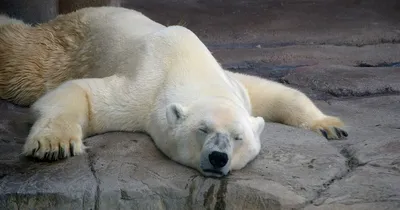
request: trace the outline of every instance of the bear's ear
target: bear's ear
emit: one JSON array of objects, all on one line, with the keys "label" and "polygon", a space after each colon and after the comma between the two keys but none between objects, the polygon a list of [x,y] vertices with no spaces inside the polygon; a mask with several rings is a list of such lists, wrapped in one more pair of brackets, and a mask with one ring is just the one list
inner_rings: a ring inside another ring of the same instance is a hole
[{"label": "bear's ear", "polygon": [[175,103],[168,105],[166,113],[167,121],[169,125],[173,126],[175,125],[185,118],[187,113],[187,109],[181,105],[176,103]]},{"label": "bear's ear", "polygon": [[264,119],[261,117],[252,117],[251,115],[251,121],[253,130],[255,135],[260,136],[260,135],[264,129],[265,123]]}]

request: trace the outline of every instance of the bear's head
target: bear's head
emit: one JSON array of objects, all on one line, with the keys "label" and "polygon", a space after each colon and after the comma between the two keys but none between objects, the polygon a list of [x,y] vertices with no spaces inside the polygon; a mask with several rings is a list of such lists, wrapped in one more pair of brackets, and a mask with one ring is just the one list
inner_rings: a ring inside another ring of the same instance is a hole
[{"label": "bear's head", "polygon": [[196,169],[206,176],[221,177],[226,175],[232,170],[237,170],[242,168],[257,156],[260,150],[260,135],[264,127],[264,120],[260,117],[253,117],[249,115],[248,111],[232,102],[226,101],[215,101],[211,104],[210,101],[201,101],[187,107],[177,103],[170,104],[167,108],[167,121],[169,125],[169,135],[176,140],[176,156],[172,157],[176,161]]}]

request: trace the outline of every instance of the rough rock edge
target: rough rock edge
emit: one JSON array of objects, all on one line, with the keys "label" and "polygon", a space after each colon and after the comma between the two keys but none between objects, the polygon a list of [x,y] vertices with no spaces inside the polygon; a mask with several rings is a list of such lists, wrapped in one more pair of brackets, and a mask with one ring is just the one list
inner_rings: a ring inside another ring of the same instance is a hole
[{"label": "rough rock edge", "polygon": [[[384,168],[394,170],[400,174],[400,170],[396,168],[394,168],[383,166],[376,164],[368,164],[374,160],[366,162],[362,162],[357,158],[355,156],[355,151],[348,147],[352,145],[347,145],[347,146],[342,149],[341,148],[340,154],[344,157],[346,158],[346,164],[348,169],[343,173],[336,176],[330,180],[323,184],[322,188],[319,190],[317,190],[317,196],[309,201],[304,207],[305,208],[309,206],[322,206],[324,203],[326,199],[322,198],[323,193],[329,190],[331,185],[335,183],[337,181],[339,181],[345,178],[351,174],[356,169],[367,165],[372,167],[386,169]],[[394,202],[396,201],[379,200],[381,201],[376,201],[372,203],[387,202]],[[350,205],[362,203],[370,203],[368,202],[352,202]]]},{"label": "rough rock edge", "polygon": [[328,98],[342,99],[359,98],[371,97],[384,96],[395,96],[400,95],[400,91],[393,90],[393,88],[389,87],[378,89],[375,92],[367,91],[362,92],[358,93],[352,92],[352,90],[347,88],[340,88],[336,90],[325,90],[327,91],[322,90],[318,90],[314,88],[310,87],[307,87],[291,84],[287,79],[281,78],[278,81],[283,84],[298,87],[299,89],[304,88],[308,88],[312,90],[313,91],[326,93],[326,94],[330,96]]},{"label": "rough rock edge", "polygon": [[236,43],[218,44],[210,42],[205,41],[206,45],[210,50],[219,49],[244,49],[267,48],[274,48],[294,46],[336,46],[357,47],[361,47],[377,45],[382,44],[400,44],[400,39],[389,39],[381,38],[383,39],[368,42],[366,43],[357,43],[345,42],[341,43],[329,42],[305,42],[307,41],[299,42],[300,41],[286,42],[266,43],[262,42],[248,43],[244,44]]},{"label": "rough rock edge", "polygon": [[94,167],[94,160],[95,154],[89,151],[87,151],[88,159],[88,165],[93,176],[95,180],[96,184],[96,190],[95,197],[94,206],[93,210],[99,210],[99,206],[100,202],[99,198],[100,196],[100,180],[97,176],[96,171]]},{"label": "rough rock edge", "polygon": [[[338,99],[345,98],[353,98],[368,97],[375,96],[400,95],[400,91],[395,90],[391,87],[386,87],[372,91],[354,92],[350,89],[346,88],[340,88],[333,90],[318,90],[312,87],[306,87],[293,84],[288,81],[285,77],[287,75],[293,70],[299,67],[306,67],[311,65],[288,66],[282,65],[274,65],[270,64],[260,61],[243,61],[237,63],[223,64],[222,66],[227,70],[233,72],[242,73],[246,73],[250,75],[264,77],[268,77],[268,79],[290,86],[300,89],[308,88],[313,92],[323,93],[326,95],[323,97],[319,97],[316,99],[322,99],[322,100],[334,98]],[[381,67],[386,67],[390,68],[392,66],[383,66],[393,64],[400,65],[400,62],[393,62],[388,64],[384,63],[376,65],[374,65],[363,63],[358,64],[360,68]],[[260,71],[260,69],[264,69],[266,71]],[[280,69],[277,73],[276,69]]]}]

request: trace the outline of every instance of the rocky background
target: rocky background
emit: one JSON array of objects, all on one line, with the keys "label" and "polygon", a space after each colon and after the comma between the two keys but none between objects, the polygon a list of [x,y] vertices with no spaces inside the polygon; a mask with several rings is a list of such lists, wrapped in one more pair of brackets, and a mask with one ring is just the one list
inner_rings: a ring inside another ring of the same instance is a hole
[{"label": "rocky background", "polygon": [[21,157],[20,152],[29,129],[27,109],[0,100],[0,209],[219,209],[253,209],[358,210],[396,210],[400,208],[400,2],[395,0],[215,0],[178,0],[172,1],[138,0],[0,0],[0,11],[34,24],[48,20],[60,13],[66,13],[85,6],[113,5],[133,8],[166,25],[181,23],[197,33],[225,68],[272,79],[300,89],[308,94],[322,110],[330,114],[339,116],[348,124],[349,136],[346,140],[329,142],[313,132],[272,123],[267,124],[262,139],[263,148],[260,155],[246,168],[222,179],[205,178],[195,171],[169,160],[156,149],[146,134],[113,132],[85,139],[85,144],[91,147],[87,154],[55,163],[37,162]]}]

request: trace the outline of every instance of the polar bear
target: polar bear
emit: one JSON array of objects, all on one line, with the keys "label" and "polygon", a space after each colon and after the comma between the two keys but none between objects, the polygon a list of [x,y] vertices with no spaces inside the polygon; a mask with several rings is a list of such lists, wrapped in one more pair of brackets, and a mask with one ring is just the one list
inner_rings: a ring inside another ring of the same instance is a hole
[{"label": "polar bear", "polygon": [[0,97],[17,104],[30,106],[36,118],[23,148],[23,154],[41,159],[56,160],[85,153],[84,137],[111,131],[141,131],[149,134],[157,147],[172,160],[197,170],[206,176],[225,177],[231,170],[238,170],[244,167],[257,156],[260,150],[260,135],[264,128],[265,121],[277,122],[314,131],[328,139],[341,139],[347,136],[343,123],[339,118],[326,115],[302,92],[275,82],[253,76],[230,72],[223,69],[207,48],[193,32],[182,26],[164,26],[133,10],[116,7],[92,7],[78,10],[37,26],[31,26],[15,22],[0,26]]}]

